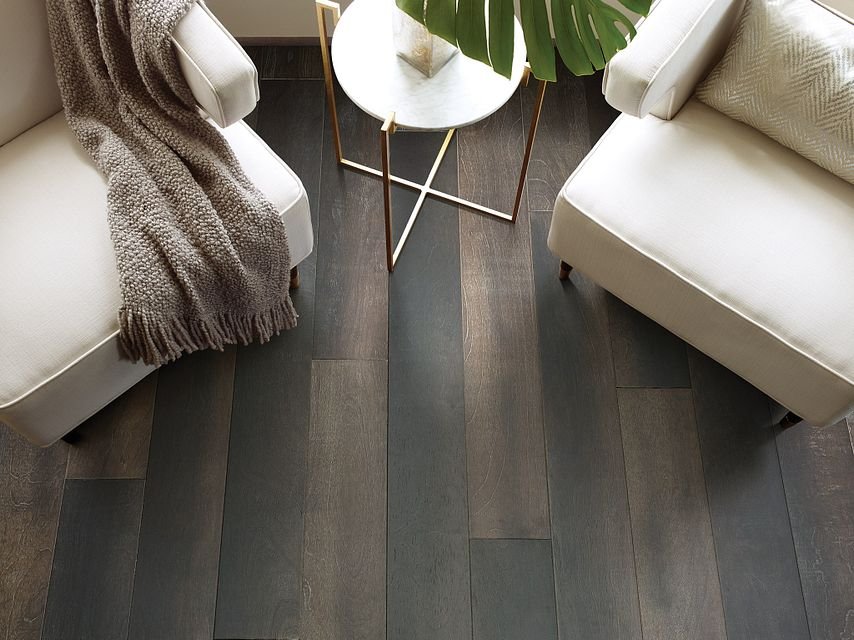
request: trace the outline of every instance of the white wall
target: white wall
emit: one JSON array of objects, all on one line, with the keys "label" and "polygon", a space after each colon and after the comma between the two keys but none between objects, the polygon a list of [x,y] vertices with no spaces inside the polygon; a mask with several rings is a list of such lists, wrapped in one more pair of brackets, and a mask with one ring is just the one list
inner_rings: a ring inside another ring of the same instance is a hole
[{"label": "white wall", "polygon": [[[317,26],[314,0],[206,0],[209,7],[233,34],[238,38],[250,39],[255,38],[264,39],[293,38],[303,40],[317,37]],[[343,10],[353,0],[338,0]],[[608,2],[625,10],[616,0],[607,0]],[[854,2],[854,0],[835,0],[840,1]]]},{"label": "white wall", "polygon": [[[314,0],[205,0],[209,7],[236,38],[257,38],[266,39],[289,38],[304,39],[317,37],[317,26]],[[339,0],[343,10],[352,0]]]}]

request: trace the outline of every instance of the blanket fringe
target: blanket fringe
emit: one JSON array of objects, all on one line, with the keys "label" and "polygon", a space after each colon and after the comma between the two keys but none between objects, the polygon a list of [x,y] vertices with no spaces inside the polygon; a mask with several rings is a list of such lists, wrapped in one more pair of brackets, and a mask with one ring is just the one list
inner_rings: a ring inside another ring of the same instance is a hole
[{"label": "blanket fringe", "polygon": [[245,345],[255,340],[264,344],[283,330],[288,330],[296,326],[298,316],[288,295],[285,300],[261,312],[246,314],[223,313],[201,318],[191,318],[169,317],[147,311],[132,310],[122,306],[119,312],[120,334],[121,345],[127,356],[134,361],[142,360],[145,364],[160,366],[192,352],[210,348],[222,351],[226,345],[240,343]]}]

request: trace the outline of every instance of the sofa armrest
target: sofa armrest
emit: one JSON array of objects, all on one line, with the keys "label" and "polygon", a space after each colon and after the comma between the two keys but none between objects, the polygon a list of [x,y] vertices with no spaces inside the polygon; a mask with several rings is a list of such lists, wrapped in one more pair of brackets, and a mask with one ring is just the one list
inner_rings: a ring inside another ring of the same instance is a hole
[{"label": "sofa armrest", "polygon": [[258,76],[256,68],[244,50],[202,2],[197,2],[180,21],[171,35],[180,67],[197,103],[204,112],[221,127],[226,127],[240,120],[253,110],[259,98]]},{"label": "sofa armrest", "polygon": [[606,68],[603,89],[607,102],[620,111],[633,116],[642,117],[650,113],[664,119],[671,119],[692,94],[696,85],[720,58],[732,36],[736,21],[743,5],[743,0],[660,0],[647,18],[639,25],[637,35],[627,47],[615,55]]}]

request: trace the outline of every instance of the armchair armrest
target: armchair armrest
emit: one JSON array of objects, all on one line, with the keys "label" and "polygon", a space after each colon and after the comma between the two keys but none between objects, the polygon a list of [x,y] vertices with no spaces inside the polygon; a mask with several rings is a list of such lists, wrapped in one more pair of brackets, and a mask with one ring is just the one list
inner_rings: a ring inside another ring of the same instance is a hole
[{"label": "armchair armrest", "polygon": [[696,85],[721,57],[731,37],[744,0],[660,0],[647,18],[640,25],[636,36],[626,48],[615,55],[606,68],[603,89],[607,102],[625,114],[642,117],[650,113],[664,119],[671,119],[692,94]]},{"label": "armchair armrest", "polygon": [[221,127],[226,127],[240,120],[253,110],[259,98],[258,76],[256,68],[244,50],[202,2],[196,2],[175,27],[172,38],[180,67],[200,108]]}]

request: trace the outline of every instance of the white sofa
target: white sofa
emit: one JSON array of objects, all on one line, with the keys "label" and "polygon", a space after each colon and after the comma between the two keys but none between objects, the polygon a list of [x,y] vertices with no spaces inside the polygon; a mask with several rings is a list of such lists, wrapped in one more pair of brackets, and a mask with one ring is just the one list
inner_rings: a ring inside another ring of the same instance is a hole
[{"label": "white sofa", "polygon": [[[107,224],[105,181],[66,124],[54,76],[43,0],[6,0],[0,4],[0,420],[38,445],[47,445],[60,438],[154,369],[123,357],[118,340],[119,283]],[[300,180],[241,119],[252,111],[259,97],[257,74],[251,60],[201,2],[177,26],[173,38],[181,67],[202,110],[220,127],[249,176],[280,209],[287,231],[294,266],[311,254],[313,239],[308,199]]]},{"label": "white sofa", "polygon": [[[566,182],[556,203],[548,241],[551,251],[562,260],[562,278],[573,266],[634,307],[747,380],[792,412],[789,423],[801,417],[816,425],[829,425],[854,409],[854,186],[751,128],[726,116],[691,97],[697,84],[719,60],[727,45],[742,7],[741,0],[660,0],[630,45],[611,60],[604,79],[604,97],[622,114]],[[836,0],[835,9],[851,10],[851,0]]]}]

